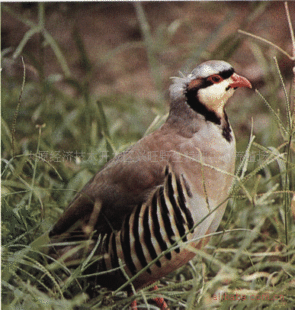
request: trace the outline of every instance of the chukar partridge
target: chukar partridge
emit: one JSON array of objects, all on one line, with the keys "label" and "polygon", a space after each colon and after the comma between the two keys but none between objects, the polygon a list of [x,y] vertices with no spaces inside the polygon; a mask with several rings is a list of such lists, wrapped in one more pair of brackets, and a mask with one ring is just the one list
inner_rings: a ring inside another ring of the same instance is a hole
[{"label": "chukar partridge", "polygon": [[[95,283],[113,290],[118,288],[144,268],[144,272],[140,273],[132,282],[135,290],[149,285],[188,262],[194,255],[185,244],[198,248],[208,241],[204,236],[216,230],[223,216],[235,168],[235,138],[225,110],[225,105],[238,87],[251,87],[251,83],[246,78],[237,74],[228,62],[212,60],[200,64],[187,76],[173,79],[173,83],[170,88],[170,111],[167,120],[158,130],[143,138],[126,151],[110,160],[86,185],[70,204],[50,232],[50,240],[88,240],[87,249],[81,247],[65,261],[84,259],[93,250],[92,264],[86,271],[90,273],[98,273],[102,271],[110,271],[94,277]],[[56,251],[59,256],[66,256],[69,249],[73,250],[74,246],[56,247]],[[166,251],[173,245],[171,251]]]}]

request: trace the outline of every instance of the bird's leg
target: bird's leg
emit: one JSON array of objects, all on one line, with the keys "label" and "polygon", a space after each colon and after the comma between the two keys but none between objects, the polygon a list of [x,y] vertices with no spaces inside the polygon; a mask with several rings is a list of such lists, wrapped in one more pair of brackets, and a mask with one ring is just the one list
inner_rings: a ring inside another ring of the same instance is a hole
[{"label": "bird's leg", "polygon": [[[135,300],[131,302],[129,309],[130,310],[137,310],[137,301],[135,298]],[[133,295],[133,292],[128,290],[127,295],[128,293],[128,297]]]},{"label": "bird's leg", "polygon": [[137,310],[137,300],[136,300],[132,301],[132,302],[129,309],[132,310]]},{"label": "bird's leg", "polygon": [[[168,306],[163,297],[156,297],[158,298],[153,298],[153,299],[157,305],[161,310],[169,310]],[[158,288],[158,286],[156,285],[151,289],[153,290],[157,290]]]},{"label": "bird's leg", "polygon": [[[161,310],[170,310],[168,306],[163,297],[156,297],[158,298],[153,298],[153,300]],[[137,300],[134,300],[130,305],[129,310],[137,310]],[[156,285],[150,290],[158,290],[158,286]],[[128,296],[134,295],[133,294],[132,292],[128,292]]]}]

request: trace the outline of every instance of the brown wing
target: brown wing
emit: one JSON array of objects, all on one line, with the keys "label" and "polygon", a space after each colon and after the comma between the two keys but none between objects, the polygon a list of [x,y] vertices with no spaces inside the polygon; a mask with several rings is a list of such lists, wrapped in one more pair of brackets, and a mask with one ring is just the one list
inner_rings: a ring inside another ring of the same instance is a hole
[{"label": "brown wing", "polygon": [[114,229],[120,229],[125,216],[131,212],[136,205],[145,202],[151,192],[159,185],[163,183],[164,177],[164,169],[167,163],[165,160],[152,160],[150,153],[158,149],[171,149],[171,145],[164,142],[163,131],[159,130],[139,141],[134,146],[124,153],[120,154],[114,158],[108,163],[92,178],[70,204],[62,216],[54,226],[50,233],[51,237],[63,234],[73,227],[84,230],[95,228],[98,233],[106,233]]}]

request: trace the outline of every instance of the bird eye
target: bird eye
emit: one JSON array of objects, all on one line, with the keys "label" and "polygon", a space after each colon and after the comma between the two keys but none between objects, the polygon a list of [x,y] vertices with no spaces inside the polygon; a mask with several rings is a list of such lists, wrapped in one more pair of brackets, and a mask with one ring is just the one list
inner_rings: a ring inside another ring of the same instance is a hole
[{"label": "bird eye", "polygon": [[213,75],[209,77],[208,80],[213,83],[218,83],[222,81],[223,80],[220,75]]}]

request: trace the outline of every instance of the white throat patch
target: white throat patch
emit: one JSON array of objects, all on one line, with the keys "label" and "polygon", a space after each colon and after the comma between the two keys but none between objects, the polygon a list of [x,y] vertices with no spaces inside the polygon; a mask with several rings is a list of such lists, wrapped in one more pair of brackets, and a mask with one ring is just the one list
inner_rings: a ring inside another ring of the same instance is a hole
[{"label": "white throat patch", "polygon": [[229,98],[233,95],[235,90],[233,88],[229,88],[230,83],[232,79],[229,78],[217,84],[214,84],[208,87],[199,89],[198,93],[198,97],[199,101],[203,104],[210,110],[215,112],[220,115],[224,114],[223,113],[224,106]]}]

